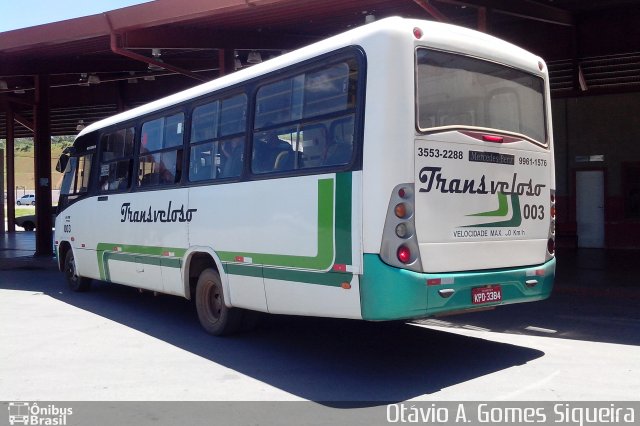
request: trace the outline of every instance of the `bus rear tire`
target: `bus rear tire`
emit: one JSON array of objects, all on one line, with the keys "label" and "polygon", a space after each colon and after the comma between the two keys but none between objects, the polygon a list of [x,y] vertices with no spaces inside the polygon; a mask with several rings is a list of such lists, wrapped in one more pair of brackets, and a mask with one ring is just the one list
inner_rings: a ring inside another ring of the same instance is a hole
[{"label": "bus rear tire", "polygon": [[64,273],[69,287],[71,291],[77,292],[81,292],[86,291],[90,288],[91,280],[88,278],[82,277],[78,275],[76,267],[75,260],[72,249],[69,249],[65,257],[64,269]]},{"label": "bus rear tire", "polygon": [[225,305],[224,300],[224,295],[222,283],[218,272],[210,268],[201,272],[197,282],[195,299],[197,313],[201,324],[206,331],[213,335],[220,336],[232,334],[238,330],[242,324],[242,310],[235,308],[230,308]]}]

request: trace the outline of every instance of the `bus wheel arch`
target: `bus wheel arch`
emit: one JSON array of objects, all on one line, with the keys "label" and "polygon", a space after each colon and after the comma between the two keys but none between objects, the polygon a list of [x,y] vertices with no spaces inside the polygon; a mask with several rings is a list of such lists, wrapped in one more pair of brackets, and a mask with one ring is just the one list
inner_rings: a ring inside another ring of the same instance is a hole
[{"label": "bus wheel arch", "polygon": [[220,260],[216,254],[212,250],[205,248],[196,248],[188,251],[185,256],[183,275],[184,289],[184,295],[189,301],[194,299],[197,283],[200,275],[205,269],[212,268],[220,275],[224,292],[224,301],[227,306],[231,306],[228,283]]},{"label": "bus wheel arch", "polygon": [[61,241],[58,247],[58,257],[57,259],[59,271],[64,271],[64,264],[66,257],[67,251],[71,250],[71,246],[69,242],[67,241]]},{"label": "bus wheel arch", "polygon": [[91,279],[84,277],[80,276],[77,271],[74,253],[72,247],[65,252],[63,272],[64,272],[66,280],[70,290],[74,292],[83,292],[89,290],[91,283]]}]

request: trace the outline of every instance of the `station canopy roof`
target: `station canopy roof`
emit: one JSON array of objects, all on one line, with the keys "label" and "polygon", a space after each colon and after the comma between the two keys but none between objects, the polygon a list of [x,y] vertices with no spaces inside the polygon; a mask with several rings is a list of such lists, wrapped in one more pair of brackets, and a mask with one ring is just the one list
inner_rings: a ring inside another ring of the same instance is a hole
[{"label": "station canopy roof", "polygon": [[[6,111],[11,109],[21,126],[16,126],[16,137],[31,136],[36,75],[48,75],[50,87],[51,132],[53,136],[76,134],[78,125],[86,125],[113,114],[216,77],[220,74],[220,68],[230,71],[305,45],[363,24],[368,20],[394,16],[447,21],[456,24],[481,29],[518,44],[548,59],[571,60],[576,52],[572,42],[577,17],[585,13],[600,14],[602,9],[623,11],[639,3],[635,0],[348,0],[157,0],[99,14],[0,33],[0,140],[6,136]],[[636,24],[631,35],[639,33]]]}]

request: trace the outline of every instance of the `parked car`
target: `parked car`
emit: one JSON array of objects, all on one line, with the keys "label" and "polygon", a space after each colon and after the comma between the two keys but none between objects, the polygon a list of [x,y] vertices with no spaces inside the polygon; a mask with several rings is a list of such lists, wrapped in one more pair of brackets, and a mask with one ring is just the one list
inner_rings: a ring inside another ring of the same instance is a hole
[{"label": "parked car", "polygon": [[[15,217],[15,224],[20,227],[24,228],[25,231],[34,231],[36,226],[36,215],[24,215],[26,216]],[[56,214],[54,212],[52,215],[52,227],[55,223]]]},{"label": "parked car", "polygon": [[36,203],[35,194],[25,194],[16,201],[17,206],[18,205],[35,205]]},{"label": "parked car", "polygon": [[15,219],[15,224],[18,226],[22,227],[26,231],[31,231],[35,230],[36,220],[36,219],[35,215],[27,215],[23,216],[17,217]]}]

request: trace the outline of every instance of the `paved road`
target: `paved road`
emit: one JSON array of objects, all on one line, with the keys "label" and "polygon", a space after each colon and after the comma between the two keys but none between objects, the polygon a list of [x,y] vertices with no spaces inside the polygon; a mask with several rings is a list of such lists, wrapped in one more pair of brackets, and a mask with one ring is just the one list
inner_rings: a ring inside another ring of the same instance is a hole
[{"label": "paved road", "polygon": [[257,331],[230,338],[215,338],[203,333],[190,303],[177,297],[140,294],[133,288],[98,283],[90,293],[68,293],[60,273],[34,267],[0,271],[0,400],[310,400],[331,406],[326,401],[368,401],[364,404],[377,405],[376,401],[443,400],[637,400],[640,395],[640,312],[637,300],[626,301],[609,297],[603,300],[559,294],[544,302],[506,307],[489,312],[423,321],[419,324],[385,324],[340,320],[288,317],[267,317]]}]

